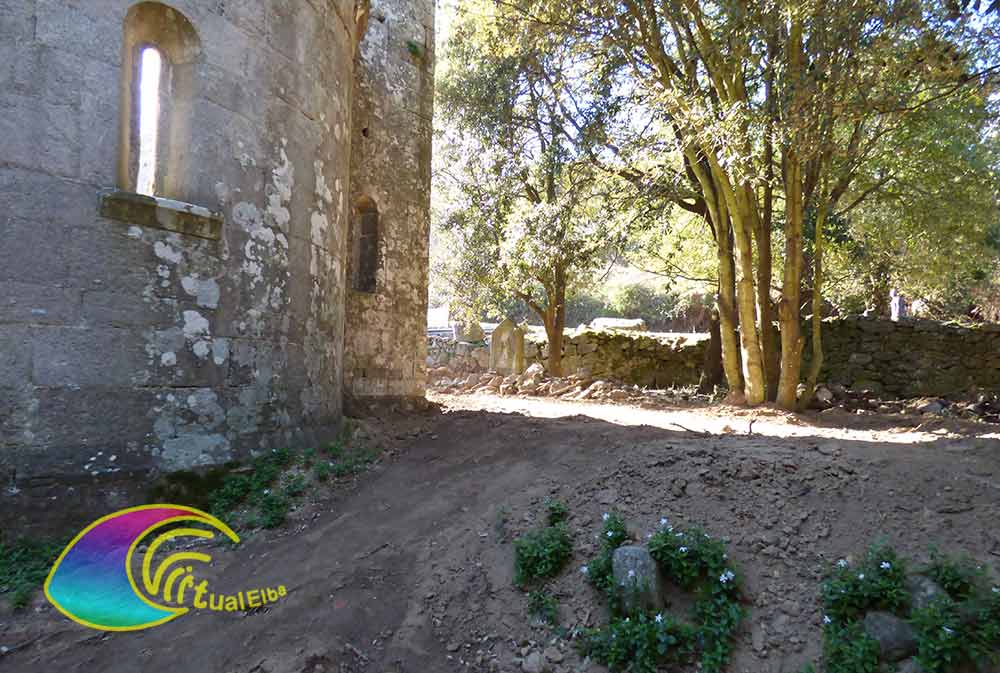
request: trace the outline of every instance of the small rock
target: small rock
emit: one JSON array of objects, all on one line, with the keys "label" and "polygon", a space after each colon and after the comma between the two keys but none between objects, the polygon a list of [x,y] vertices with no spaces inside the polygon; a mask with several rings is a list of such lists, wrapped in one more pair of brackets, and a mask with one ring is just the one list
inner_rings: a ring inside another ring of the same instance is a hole
[{"label": "small rock", "polygon": [[752,628],[751,637],[753,649],[758,652],[762,651],[765,646],[765,635],[761,626],[759,623],[755,623]]},{"label": "small rock", "polygon": [[522,662],[521,666],[524,673],[545,673],[549,670],[544,657],[541,653],[536,651],[526,656]]},{"label": "small rock", "polygon": [[909,658],[899,664],[898,668],[896,669],[897,673],[925,673],[925,669],[921,665],[916,658]]},{"label": "small rock", "polygon": [[557,648],[553,646],[545,649],[543,654],[546,660],[551,663],[561,663],[564,658],[564,654]]},{"label": "small rock", "polygon": [[929,606],[936,598],[945,596],[946,592],[935,582],[926,576],[913,574],[906,577],[905,586],[911,595],[913,609],[923,609]]},{"label": "small rock", "polygon": [[869,612],[864,619],[864,625],[867,635],[878,642],[881,658],[886,661],[898,661],[915,653],[917,648],[917,640],[915,631],[907,622],[889,613],[883,612]]}]

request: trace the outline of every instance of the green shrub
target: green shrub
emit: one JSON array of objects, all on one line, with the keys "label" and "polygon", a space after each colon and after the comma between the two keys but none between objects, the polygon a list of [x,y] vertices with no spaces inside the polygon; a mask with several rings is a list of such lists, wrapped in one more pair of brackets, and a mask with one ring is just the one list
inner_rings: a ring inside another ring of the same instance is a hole
[{"label": "green shrub", "polygon": [[272,493],[268,493],[261,499],[259,507],[260,513],[260,518],[259,522],[261,526],[268,529],[277,527],[284,522],[291,507],[291,504],[287,497]]},{"label": "green shrub", "polygon": [[590,657],[614,671],[627,671],[631,673],[656,673],[662,664],[683,662],[690,659],[695,651],[696,633],[692,628],[676,621],[668,615],[658,614],[654,616],[640,615],[636,617],[615,618],[605,627],[583,631],[578,646],[582,655]]},{"label": "green shrub", "polygon": [[332,471],[332,467],[330,463],[326,461],[320,461],[315,464],[313,469],[315,478],[320,482],[325,482],[329,480]]},{"label": "green shrub", "polygon": [[915,610],[910,620],[918,635],[918,650],[917,659],[926,673],[943,673],[952,669],[964,656],[963,642],[967,637],[962,621],[958,613],[958,606],[951,598],[943,597],[934,601],[924,609]]},{"label": "green shrub", "polygon": [[868,637],[861,621],[853,621],[845,625],[832,622],[824,626],[824,642],[823,653],[826,673],[877,673],[879,661],[879,647],[877,642]]},{"label": "green shrub", "polygon": [[615,670],[656,671],[657,666],[700,654],[700,666],[703,671],[715,673],[723,669],[731,653],[733,636],[746,614],[740,602],[740,577],[733,571],[723,544],[697,529],[675,529],[662,520],[660,530],[649,538],[648,549],[664,575],[681,587],[696,592],[693,625],[680,625],[667,615],[622,614],[622,588],[614,585],[612,568],[615,549],[629,539],[623,521],[617,515],[605,515],[601,551],[584,569],[590,582],[607,594],[613,619],[606,628],[588,631],[580,650]]},{"label": "green shrub", "polygon": [[940,586],[953,598],[957,600],[962,600],[970,597],[985,578],[985,572],[970,557],[966,556],[955,558],[940,553],[937,549],[932,547],[930,551],[931,561],[922,572],[933,580]]},{"label": "green shrub", "polygon": [[603,514],[603,526],[599,537],[600,545],[600,551],[590,562],[581,569],[593,586],[608,595],[615,604],[616,601],[613,584],[613,556],[615,550],[630,539],[624,521],[621,516],[613,512]]},{"label": "green shrub", "polygon": [[565,521],[569,513],[568,507],[561,501],[554,499],[547,499],[545,503],[548,524],[553,525]]},{"label": "green shrub", "polygon": [[[690,589],[708,577],[718,577],[728,569],[728,559],[724,545],[721,540],[713,539],[699,529],[674,529],[668,526],[654,534],[647,545],[651,555],[670,577],[684,589]],[[734,592],[737,588],[735,582],[726,583]]]},{"label": "green shrub", "polygon": [[514,541],[515,553],[515,583],[521,587],[533,581],[546,579],[555,576],[567,563],[572,553],[572,545],[569,532],[565,525],[561,523],[557,525],[531,531]]},{"label": "green shrub", "polygon": [[543,590],[536,590],[529,593],[529,613],[544,623],[554,626],[558,624],[558,602],[556,598],[549,593]]},{"label": "green shrub", "polygon": [[904,563],[891,548],[884,545],[874,545],[869,549],[864,558],[859,564],[853,566],[843,559],[829,569],[827,578],[822,587],[822,592],[825,614],[832,619],[842,623],[861,617],[869,610],[897,611],[905,607],[910,599],[905,586],[906,568]]}]

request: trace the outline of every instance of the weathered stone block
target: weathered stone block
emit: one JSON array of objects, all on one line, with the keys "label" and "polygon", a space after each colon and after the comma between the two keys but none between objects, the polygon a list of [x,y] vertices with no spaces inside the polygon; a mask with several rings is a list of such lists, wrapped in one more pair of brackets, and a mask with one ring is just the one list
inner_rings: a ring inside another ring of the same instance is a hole
[{"label": "weathered stone block", "polygon": [[130,386],[144,384],[150,377],[150,360],[145,348],[145,341],[140,333],[125,329],[41,327],[32,329],[33,355],[32,377],[35,384],[42,386]]},{"label": "weathered stone block", "polygon": [[616,549],[613,556],[613,577],[615,588],[619,593],[624,611],[629,615],[642,611],[658,610],[663,606],[662,585],[658,566],[646,548],[637,546],[623,546]]},{"label": "weathered stone block", "polygon": [[0,281],[0,322],[10,322],[32,324],[70,324],[78,322],[81,316],[81,294],[79,290],[61,287],[54,283],[29,283],[13,281]]}]

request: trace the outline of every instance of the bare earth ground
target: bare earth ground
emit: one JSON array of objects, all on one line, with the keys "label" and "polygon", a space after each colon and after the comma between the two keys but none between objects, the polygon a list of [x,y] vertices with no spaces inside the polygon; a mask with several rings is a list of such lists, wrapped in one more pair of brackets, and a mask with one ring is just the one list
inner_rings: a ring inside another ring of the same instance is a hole
[{"label": "bare earth ground", "polygon": [[568,505],[576,552],[571,566],[551,586],[560,599],[561,623],[568,631],[605,620],[604,603],[583,580],[578,569],[595,553],[601,513],[618,509],[640,538],[664,515],[676,524],[696,524],[730,541],[730,553],[746,576],[751,615],[741,633],[730,671],[795,671],[818,656],[820,640],[819,584],[823,563],[858,553],[876,539],[887,539],[902,553],[923,560],[930,542],[949,552],[966,552],[995,568],[1000,560],[1000,443],[995,426],[897,416],[855,416],[837,412],[795,417],[776,412],[697,407],[661,409],[515,398],[435,396],[444,411],[371,422],[390,451],[377,467],[350,486],[341,485],[298,510],[285,530],[252,536],[237,550],[214,549],[213,592],[285,584],[291,593],[282,602],[250,614],[195,613],[146,632],[104,634],[73,625],[37,598],[29,613],[0,612],[0,645],[11,650],[0,658],[0,671],[257,673],[519,671],[525,653],[546,650],[553,673],[604,670],[580,659],[569,642],[528,618],[526,595],[513,586],[513,538],[540,522],[546,497],[558,497]]}]

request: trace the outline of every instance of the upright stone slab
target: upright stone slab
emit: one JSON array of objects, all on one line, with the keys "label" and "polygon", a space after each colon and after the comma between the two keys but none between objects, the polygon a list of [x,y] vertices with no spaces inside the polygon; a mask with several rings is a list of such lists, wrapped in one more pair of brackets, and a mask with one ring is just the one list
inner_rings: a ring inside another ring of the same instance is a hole
[{"label": "upright stone slab", "polygon": [[524,371],[524,331],[511,320],[506,318],[495,330],[492,335],[490,357],[490,369],[502,375],[519,374]]},{"label": "upright stone slab", "polygon": [[453,326],[454,339],[459,342],[464,342],[468,343],[481,342],[485,339],[485,334],[479,322],[470,321],[468,322],[456,322]]}]

